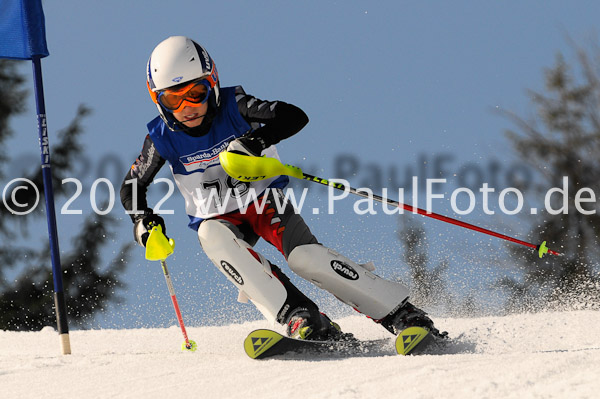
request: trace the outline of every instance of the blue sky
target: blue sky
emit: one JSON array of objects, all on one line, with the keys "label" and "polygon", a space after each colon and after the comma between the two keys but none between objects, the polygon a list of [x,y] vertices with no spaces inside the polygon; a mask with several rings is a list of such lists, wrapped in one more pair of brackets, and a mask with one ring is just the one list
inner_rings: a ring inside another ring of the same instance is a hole
[{"label": "blue sky", "polygon": [[[509,110],[525,116],[533,112],[525,89],[543,90],[543,69],[553,65],[558,50],[573,55],[567,36],[581,44],[598,38],[598,2],[529,1],[515,2],[440,1],[418,2],[399,1],[361,2],[355,1],[257,2],[125,1],[85,2],[66,0],[59,3],[44,2],[49,55],[42,63],[50,134],[67,125],[81,102],[92,108],[94,113],[85,120],[85,160],[75,176],[84,182],[87,194],[94,178],[109,177],[118,192],[121,179],[140,148],[146,133],[145,124],[157,115],[145,85],[145,65],[154,46],[170,35],[188,35],[205,46],[217,64],[222,86],[242,84],[247,92],[260,98],[286,101],[302,107],[312,120],[302,132],[277,146],[283,160],[326,178],[337,177],[340,155],[359,161],[356,176],[347,177],[357,187],[378,178],[388,184],[393,169],[400,173],[445,156],[444,168],[450,177],[467,165],[483,170],[487,179],[492,164],[499,165],[501,181],[512,165],[519,164],[502,133],[512,125],[497,110]],[[185,316],[193,323],[207,323],[222,320],[211,313],[257,315],[246,306],[234,304],[235,292],[201,252],[194,233],[187,229],[182,198],[177,193],[165,205],[176,213],[167,217],[168,230],[178,243],[176,254],[168,260]],[[398,217],[383,215],[366,217],[353,215],[351,198],[336,215],[303,215],[321,241],[362,262],[374,259],[382,276],[406,275],[396,237]],[[490,277],[509,272],[510,265],[496,265],[503,243],[452,226],[426,221],[432,260],[450,259],[457,290],[482,292]],[[127,274],[127,303],[116,307],[97,325],[150,326],[174,321],[160,267],[144,261],[141,249],[136,249]],[[34,101],[31,95],[28,113],[13,121],[15,151],[8,178],[18,177],[25,165],[39,163]],[[509,234],[519,234],[527,229],[527,218],[488,217],[477,213],[461,219]],[[81,216],[59,216],[59,229],[62,250],[69,248],[69,232],[83,220]],[[131,236],[131,225],[117,201],[112,214],[122,219],[119,235],[108,255]],[[310,185],[309,203],[314,207],[324,203],[324,191]],[[72,204],[86,213],[92,211],[86,193]],[[262,244],[259,248],[281,265],[284,259]],[[450,209],[442,200],[433,210],[444,213]],[[150,198],[156,202],[162,194],[155,189]],[[30,67],[24,63],[22,72],[30,76]]]}]

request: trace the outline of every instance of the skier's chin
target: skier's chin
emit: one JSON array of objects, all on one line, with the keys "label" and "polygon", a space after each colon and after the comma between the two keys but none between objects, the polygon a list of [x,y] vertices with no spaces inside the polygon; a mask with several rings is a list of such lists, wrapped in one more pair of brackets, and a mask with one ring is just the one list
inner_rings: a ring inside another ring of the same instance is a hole
[{"label": "skier's chin", "polygon": [[199,126],[201,124],[202,120],[206,115],[207,114],[203,114],[192,118],[186,119],[180,122],[182,123],[186,126],[191,128]]}]

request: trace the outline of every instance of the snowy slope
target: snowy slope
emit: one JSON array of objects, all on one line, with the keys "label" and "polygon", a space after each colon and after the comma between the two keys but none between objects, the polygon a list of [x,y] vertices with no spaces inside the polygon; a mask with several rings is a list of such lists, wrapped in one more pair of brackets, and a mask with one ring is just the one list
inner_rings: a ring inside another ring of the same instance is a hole
[{"label": "snowy slope", "polygon": [[[600,398],[600,312],[581,311],[568,313],[546,313],[472,319],[436,319],[436,324],[445,329],[455,338],[449,354],[406,357],[394,356],[391,344],[382,355],[353,357],[255,361],[247,358],[242,348],[243,337],[252,329],[266,326],[265,321],[216,327],[188,328],[189,336],[200,344],[196,353],[182,353],[179,348],[182,341],[180,329],[175,326],[165,329],[71,331],[72,356],[60,356],[57,333],[50,328],[37,332],[0,332],[0,398],[112,398],[274,398],[289,397],[314,398],[548,398]],[[389,335],[380,327],[359,315],[338,320],[344,330],[354,332],[359,338],[381,338]]]}]

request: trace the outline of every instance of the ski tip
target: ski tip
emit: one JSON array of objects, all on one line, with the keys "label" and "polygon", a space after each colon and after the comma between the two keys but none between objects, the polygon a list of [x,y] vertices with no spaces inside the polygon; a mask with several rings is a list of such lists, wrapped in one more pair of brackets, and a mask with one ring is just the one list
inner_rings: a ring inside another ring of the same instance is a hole
[{"label": "ski tip", "polygon": [[251,332],[244,341],[244,350],[249,357],[253,359],[259,359],[263,357],[271,347],[284,338],[282,335],[274,331],[264,329],[260,329]]},{"label": "ski tip", "polygon": [[404,356],[412,354],[417,354],[429,344],[433,338],[430,332],[426,329],[421,327],[414,326],[405,329],[397,336],[395,345],[397,353]]}]

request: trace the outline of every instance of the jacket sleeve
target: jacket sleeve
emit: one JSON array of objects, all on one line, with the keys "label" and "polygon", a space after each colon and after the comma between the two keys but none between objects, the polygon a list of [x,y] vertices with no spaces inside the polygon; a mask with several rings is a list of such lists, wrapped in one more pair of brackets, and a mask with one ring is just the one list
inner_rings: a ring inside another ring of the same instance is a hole
[{"label": "jacket sleeve", "polygon": [[144,142],[142,150],[125,177],[120,190],[121,201],[126,211],[130,211],[134,209],[140,211],[140,215],[130,214],[131,219],[135,222],[136,216],[139,217],[144,212],[151,211],[147,203],[146,197],[147,189],[162,166],[165,164],[166,160],[160,156],[151,138],[147,135]]},{"label": "jacket sleeve", "polygon": [[250,136],[261,137],[267,146],[276,144],[283,140],[292,136],[301,130],[309,121],[308,116],[299,108],[291,104],[280,101],[269,101],[261,100],[251,95],[246,94],[241,86],[236,86],[236,100],[240,114],[253,126],[258,126]]}]

